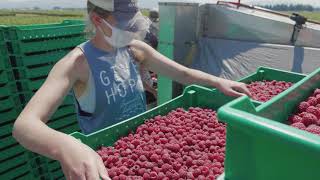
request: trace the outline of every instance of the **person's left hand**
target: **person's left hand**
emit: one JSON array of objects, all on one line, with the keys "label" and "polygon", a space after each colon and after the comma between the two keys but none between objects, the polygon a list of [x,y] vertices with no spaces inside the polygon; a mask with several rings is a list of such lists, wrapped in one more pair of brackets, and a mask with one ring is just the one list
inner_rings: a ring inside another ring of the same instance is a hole
[{"label": "person's left hand", "polygon": [[230,96],[237,97],[241,96],[246,95],[250,97],[252,96],[249,90],[247,89],[246,84],[238,82],[225,79],[221,79],[218,84],[217,88],[223,93],[226,95]]}]

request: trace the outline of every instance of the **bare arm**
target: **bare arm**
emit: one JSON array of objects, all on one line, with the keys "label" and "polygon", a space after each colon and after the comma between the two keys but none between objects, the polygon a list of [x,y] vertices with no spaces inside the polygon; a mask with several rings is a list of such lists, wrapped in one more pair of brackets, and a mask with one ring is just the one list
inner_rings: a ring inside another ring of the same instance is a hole
[{"label": "bare arm", "polygon": [[[79,53],[73,51],[68,55],[57,63],[53,68],[44,84],[32,98],[15,122],[13,130],[13,135],[19,143],[28,149],[56,160],[60,161],[63,167],[64,172],[67,178],[80,179],[97,179],[99,176],[97,168],[89,171],[85,171],[85,165],[90,166],[91,167],[93,163],[101,165],[102,162],[98,162],[98,157],[93,150],[76,140],[75,138],[54,130],[50,128],[45,124],[60,104],[66,95],[78,79],[77,70],[78,63],[81,56]],[[75,163],[76,157],[73,157],[78,153],[84,153],[82,156],[88,155],[89,161],[85,164],[82,162],[77,162],[81,165],[74,165],[73,168],[71,162]],[[107,173],[105,169],[100,168],[100,176],[105,177]]]},{"label": "bare arm", "polygon": [[137,57],[141,61],[139,62],[152,71],[166,76],[176,81],[186,85],[193,84],[216,87],[220,90],[227,95],[234,96],[240,96],[245,94],[251,96],[251,95],[245,84],[233,81],[228,80],[211,75],[198,70],[191,69],[181,65],[173,61],[156,51],[146,44],[140,41],[133,41],[132,46]]}]

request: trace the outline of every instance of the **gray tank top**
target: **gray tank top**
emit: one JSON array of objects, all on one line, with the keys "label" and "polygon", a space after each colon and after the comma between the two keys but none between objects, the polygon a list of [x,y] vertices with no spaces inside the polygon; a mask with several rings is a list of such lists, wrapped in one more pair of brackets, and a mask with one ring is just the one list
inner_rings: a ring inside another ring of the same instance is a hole
[{"label": "gray tank top", "polygon": [[129,47],[126,47],[117,49],[113,52],[107,52],[99,49],[94,46],[91,41],[88,41],[78,46],[83,52],[88,62],[92,77],[94,87],[95,95],[95,106],[93,114],[82,110],[78,102],[76,103],[78,120],[82,131],[85,134],[89,134],[137,115],[146,111],[146,101],[143,86],[139,72],[139,65],[135,62],[134,57]]}]

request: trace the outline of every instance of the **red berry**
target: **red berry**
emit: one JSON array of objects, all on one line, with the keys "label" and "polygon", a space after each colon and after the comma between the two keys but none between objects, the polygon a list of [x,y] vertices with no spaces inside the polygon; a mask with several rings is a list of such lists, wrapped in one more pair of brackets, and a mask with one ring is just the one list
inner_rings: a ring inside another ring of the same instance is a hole
[{"label": "red berry", "polygon": [[320,88],[319,90],[318,88],[314,91],[313,96],[318,96],[316,95],[320,94]]},{"label": "red berry", "polygon": [[150,179],[157,179],[157,175],[158,176],[156,172],[152,171],[150,174]]},{"label": "red berry", "polygon": [[297,123],[302,121],[302,118],[301,117],[297,115],[294,115],[289,118],[289,122],[293,123]]},{"label": "red berry", "polygon": [[307,111],[305,110],[311,105],[309,103],[304,101],[305,102],[301,102],[298,107],[298,111],[301,112]]},{"label": "red berry", "polygon": [[310,104],[308,105],[315,106],[317,105],[317,99],[314,97],[310,97],[307,102]]},{"label": "red berry", "polygon": [[320,127],[316,125],[311,125],[307,127],[306,130],[307,131],[314,134],[320,135]]},{"label": "red berry", "polygon": [[149,179],[150,177],[151,176],[147,173],[144,173],[143,175],[143,179]]},{"label": "red berry", "polygon": [[318,119],[317,118],[316,116],[310,113],[303,113],[301,117],[302,119],[302,123],[306,126],[308,126],[312,124],[316,124]]},{"label": "red berry", "polygon": [[306,112],[310,113],[314,115],[318,118],[320,118],[320,109],[313,106],[309,106],[306,110]]},{"label": "red berry", "polygon": [[304,124],[300,122],[296,122],[297,123],[294,123],[290,126],[303,130],[307,129],[306,128],[306,126]]}]

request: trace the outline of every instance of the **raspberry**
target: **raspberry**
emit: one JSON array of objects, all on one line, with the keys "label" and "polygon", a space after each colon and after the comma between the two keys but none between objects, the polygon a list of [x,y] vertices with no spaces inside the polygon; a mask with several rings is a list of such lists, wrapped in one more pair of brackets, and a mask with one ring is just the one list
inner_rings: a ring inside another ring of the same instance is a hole
[{"label": "raspberry", "polygon": [[173,168],[172,167],[172,166],[166,163],[161,166],[163,172],[164,171],[165,172]]},{"label": "raspberry", "polygon": [[149,179],[150,177],[151,176],[147,173],[144,173],[143,175],[143,179]]},{"label": "raspberry", "polygon": [[316,95],[320,94],[320,88],[319,90],[318,88],[314,91],[313,96],[318,96]]},{"label": "raspberry", "polygon": [[142,168],[138,170],[138,174],[141,176],[142,176],[148,171],[144,168]]},{"label": "raspberry", "polygon": [[158,175],[158,179],[163,179],[167,176],[162,172],[159,172]]},{"label": "raspberry", "polygon": [[203,168],[202,166],[201,172],[202,170],[202,174],[207,176],[209,173],[209,168],[204,166]]},{"label": "raspberry", "polygon": [[159,156],[157,154],[153,154],[150,158],[151,161],[156,162],[159,160]]},{"label": "raspberry", "polygon": [[316,125],[311,125],[307,127],[306,130],[307,131],[314,134],[320,135],[320,127]]},{"label": "raspberry", "polygon": [[108,173],[111,178],[115,177],[116,175],[117,177],[117,174],[115,170],[114,169],[113,167],[112,169],[108,170]]},{"label": "raspberry", "polygon": [[127,177],[125,175],[121,174],[120,176],[119,174],[119,180],[126,180]]},{"label": "raspberry", "polygon": [[314,97],[310,97],[307,102],[310,104],[308,105],[315,106],[317,105],[317,99]]},{"label": "raspberry", "polygon": [[289,122],[293,123],[297,123],[302,121],[302,118],[301,117],[297,115],[294,115],[289,118]]},{"label": "raspberry", "polygon": [[158,176],[156,172],[152,171],[150,174],[150,179],[157,179],[157,175]]},{"label": "raspberry", "polygon": [[306,112],[310,113],[314,115],[318,118],[320,117],[320,109],[313,106],[311,106],[307,108],[306,111]]},{"label": "raspberry", "polygon": [[309,103],[304,101],[305,102],[301,102],[298,107],[298,111],[300,112],[304,112],[310,105]]},{"label": "raspberry", "polygon": [[302,123],[306,126],[308,126],[312,124],[316,124],[318,119],[317,118],[316,116],[310,113],[303,113],[302,116]]},{"label": "raspberry", "polygon": [[178,172],[180,177],[182,178],[186,178],[187,176],[187,171],[183,169],[180,169]]},{"label": "raspberry", "polygon": [[299,122],[297,122],[292,124],[291,125],[291,126],[299,129],[304,130],[306,129],[306,127],[303,123]]}]

